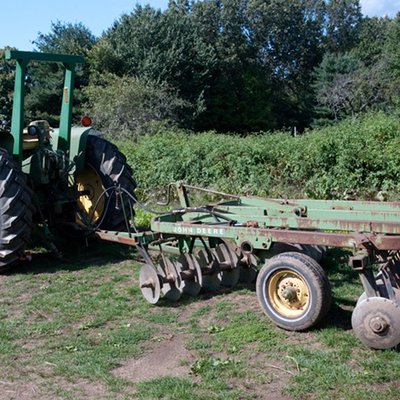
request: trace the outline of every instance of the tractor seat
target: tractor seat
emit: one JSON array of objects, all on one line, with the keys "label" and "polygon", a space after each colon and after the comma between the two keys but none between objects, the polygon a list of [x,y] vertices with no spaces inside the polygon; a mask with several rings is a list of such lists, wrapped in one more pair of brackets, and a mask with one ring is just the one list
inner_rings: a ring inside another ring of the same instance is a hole
[{"label": "tractor seat", "polygon": [[[37,147],[39,143],[39,139],[37,135],[33,135],[33,136],[28,134],[28,128],[23,129],[23,150],[33,150]],[[45,133],[45,137],[50,140],[50,132],[52,129],[49,124],[48,121],[44,120],[35,120],[37,121],[33,121],[27,126],[37,126],[42,129]]]},{"label": "tractor seat", "polygon": [[26,136],[24,133],[23,138],[23,150],[31,150],[35,149],[38,145],[39,143],[39,139],[34,137],[32,137],[26,134]]}]

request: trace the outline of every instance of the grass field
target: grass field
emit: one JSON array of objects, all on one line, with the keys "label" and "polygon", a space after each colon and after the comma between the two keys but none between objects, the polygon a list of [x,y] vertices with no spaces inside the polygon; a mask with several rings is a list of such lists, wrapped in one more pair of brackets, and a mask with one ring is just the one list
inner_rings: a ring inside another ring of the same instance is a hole
[{"label": "grass field", "polygon": [[350,320],[352,307],[362,290],[357,277],[347,266],[342,252],[331,252],[324,263],[333,286],[335,304],[324,323],[309,332],[301,333],[281,331],[264,317],[258,306],[253,285],[240,285],[233,290],[223,290],[213,295],[205,293],[195,298],[182,298],[177,305],[162,301],[156,306],[146,304],[137,285],[140,263],[132,250],[114,245],[95,244],[90,247],[64,249],[64,258],[58,259],[46,252],[34,254],[33,260],[14,272],[0,277],[0,399],[172,399],[176,400],[237,399],[374,399],[397,400],[400,396],[400,355],[397,350],[373,351],[366,348],[352,335]]}]

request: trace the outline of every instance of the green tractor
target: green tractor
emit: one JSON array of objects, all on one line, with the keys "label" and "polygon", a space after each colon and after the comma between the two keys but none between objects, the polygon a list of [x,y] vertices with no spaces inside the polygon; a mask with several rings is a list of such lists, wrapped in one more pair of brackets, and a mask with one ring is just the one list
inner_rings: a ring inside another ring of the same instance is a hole
[{"label": "green tractor", "polygon": [[[6,51],[6,60],[16,60],[16,71],[11,128],[0,127],[0,271],[7,270],[18,262],[30,242],[33,231],[37,230],[43,235],[50,237],[61,235],[80,238],[87,236],[93,231],[93,226],[111,230],[124,230],[126,226],[126,206],[121,207],[121,202],[114,188],[119,187],[133,194],[135,187],[131,168],[127,165],[125,156],[113,144],[102,138],[100,134],[90,127],[90,118],[82,118],[82,127],[71,127],[75,70],[77,64],[85,63],[82,56],[15,51]],[[46,120],[32,121],[25,126],[24,104],[26,71],[30,61],[39,61],[60,63],[64,68],[64,80],[59,129],[51,129]],[[132,204],[128,204],[130,209],[133,216]]]}]

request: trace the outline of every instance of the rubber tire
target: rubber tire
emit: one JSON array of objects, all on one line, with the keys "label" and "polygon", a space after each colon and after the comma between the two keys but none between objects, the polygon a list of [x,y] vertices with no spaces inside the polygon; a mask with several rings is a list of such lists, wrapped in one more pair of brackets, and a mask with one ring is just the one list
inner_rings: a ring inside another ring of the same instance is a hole
[{"label": "rubber tire", "polygon": [[313,258],[316,262],[320,263],[327,249],[326,246],[312,245],[306,245],[287,243],[282,242],[278,242],[273,244],[272,248],[270,250],[271,254],[276,255],[287,252],[297,252],[305,254]]},{"label": "rubber tire", "polygon": [[[273,257],[267,261],[259,273],[256,284],[256,289],[258,300],[265,314],[278,326],[284,329],[294,331],[302,331],[310,328],[318,323],[326,314],[329,310],[332,302],[331,289],[330,284],[322,267],[312,258],[304,254],[296,252],[286,252]],[[282,269],[290,270],[300,275],[307,285],[310,295],[310,299],[308,307],[301,316],[294,318],[289,318],[284,316],[277,311],[269,299],[266,289],[269,279]]]},{"label": "rubber tire", "polygon": [[[118,150],[117,146],[98,136],[88,134],[85,158],[85,162],[89,164],[99,175],[101,179],[103,187],[106,189],[113,186],[115,182],[134,196],[134,191],[136,184],[132,175],[132,169],[127,163],[126,157]],[[97,227],[106,230],[127,230],[122,207],[117,208],[116,196],[111,193],[111,197],[108,209],[100,217],[101,224]],[[106,194],[106,203],[108,201],[110,194]],[[129,213],[128,206],[125,210]]]},{"label": "rubber tire", "polygon": [[0,148],[0,273],[9,269],[19,260],[30,240],[32,225],[32,216],[34,208],[31,201],[33,193],[26,183],[26,179],[6,150]]}]

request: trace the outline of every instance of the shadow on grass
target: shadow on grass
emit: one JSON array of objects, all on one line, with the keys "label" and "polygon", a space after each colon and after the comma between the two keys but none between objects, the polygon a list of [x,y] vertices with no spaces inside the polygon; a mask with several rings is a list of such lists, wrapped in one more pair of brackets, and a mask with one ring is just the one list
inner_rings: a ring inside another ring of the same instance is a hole
[{"label": "shadow on grass", "polygon": [[72,243],[61,242],[57,247],[61,254],[61,257],[56,253],[42,249],[36,249],[32,250],[32,261],[28,262],[24,261],[4,274],[8,275],[17,274],[30,274],[53,273],[60,271],[74,271],[96,266],[101,266],[109,263],[127,260],[137,262],[141,262],[140,256],[129,247],[125,245],[110,243],[93,239],[88,242],[88,244],[84,243],[70,242]]},{"label": "shadow on grass", "polygon": [[[132,247],[120,244],[110,243],[98,240],[91,240],[87,246],[83,243],[59,243],[59,249],[64,257],[59,258],[54,253],[43,251],[34,252],[32,261],[22,263],[16,268],[7,273],[11,275],[15,273],[25,274],[55,273],[59,271],[76,271],[91,267],[105,265],[110,263],[128,260],[140,264],[142,260],[140,254]],[[355,303],[348,295],[350,285],[360,286],[358,274],[347,265],[348,252],[339,249],[329,250],[322,264],[334,289],[333,306],[324,321],[318,324],[318,328],[334,326],[344,330],[350,330],[352,310],[346,309],[354,307]],[[192,297],[184,294],[176,303],[161,298],[157,306],[163,308],[173,308],[183,305],[188,305],[236,292],[255,293],[255,284],[240,283],[232,288],[221,287],[218,291],[212,292],[203,291],[197,296]]]},{"label": "shadow on grass", "polygon": [[324,328],[335,327],[345,331],[348,331],[352,329],[351,321],[352,311],[347,309],[342,308],[339,304],[333,303],[330,310],[323,320],[318,324],[318,328]]},{"label": "shadow on grass", "polygon": [[216,297],[222,297],[229,294],[234,293],[242,292],[255,293],[255,283],[249,284],[242,283],[238,283],[237,285],[231,288],[220,286],[217,291],[205,291],[203,288],[197,296],[191,296],[186,294],[182,294],[182,296],[178,301],[174,302],[169,301],[165,298],[161,297],[158,303],[157,302],[157,307],[166,308],[172,308],[179,307],[182,305],[186,305],[195,304],[204,301],[209,300]]},{"label": "shadow on grass", "polygon": [[[334,327],[344,331],[348,331],[352,329],[351,322],[352,311],[355,304],[354,298],[357,298],[362,289],[358,274],[348,265],[348,260],[349,252],[341,249],[333,249],[328,251],[322,263],[330,281],[333,289],[333,303],[330,310],[327,315],[314,329]],[[161,299],[157,306],[164,307],[176,307],[180,304],[188,305],[231,293],[246,291],[253,294],[255,291],[255,283],[249,284],[240,283],[232,288],[221,288],[216,292],[201,292],[197,297],[182,296],[178,303],[171,303],[165,299]]]}]

